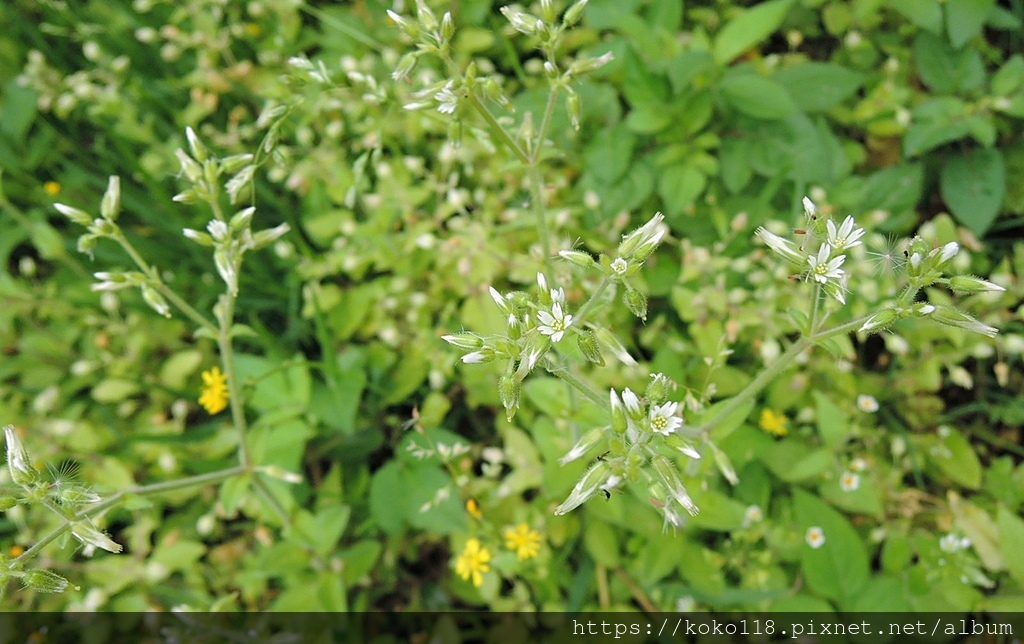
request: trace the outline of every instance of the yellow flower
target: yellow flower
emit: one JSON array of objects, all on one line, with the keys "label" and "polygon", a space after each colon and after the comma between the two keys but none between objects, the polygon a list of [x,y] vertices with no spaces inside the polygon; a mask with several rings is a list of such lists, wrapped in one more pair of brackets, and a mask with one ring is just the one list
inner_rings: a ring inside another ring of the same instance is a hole
[{"label": "yellow flower", "polygon": [[467,513],[476,519],[480,521],[483,517],[482,513],[476,500],[471,498],[466,501],[465,506]]},{"label": "yellow flower", "polygon": [[766,408],[762,410],[760,417],[759,424],[760,428],[767,433],[777,436],[785,436],[788,432],[787,424],[789,420],[785,415]]},{"label": "yellow flower", "polygon": [[46,193],[51,196],[55,196],[59,194],[61,189],[60,184],[54,181],[48,181],[43,184],[43,188]]},{"label": "yellow flower", "polygon": [[227,407],[228,397],[228,392],[226,384],[226,376],[220,372],[219,367],[215,366],[209,370],[202,373],[203,387],[201,394],[199,398],[199,402],[207,411],[211,415],[218,413]]},{"label": "yellow flower", "polygon": [[483,584],[482,573],[490,571],[488,563],[491,558],[489,551],[481,547],[480,540],[471,537],[466,543],[465,549],[456,561],[456,571],[459,576],[466,580],[472,579],[472,584],[478,588]]},{"label": "yellow flower", "polygon": [[541,540],[541,536],[537,531],[530,529],[526,523],[522,523],[514,527],[509,527],[504,530],[505,545],[509,549],[515,551],[517,557],[522,560],[532,558],[538,554]]}]

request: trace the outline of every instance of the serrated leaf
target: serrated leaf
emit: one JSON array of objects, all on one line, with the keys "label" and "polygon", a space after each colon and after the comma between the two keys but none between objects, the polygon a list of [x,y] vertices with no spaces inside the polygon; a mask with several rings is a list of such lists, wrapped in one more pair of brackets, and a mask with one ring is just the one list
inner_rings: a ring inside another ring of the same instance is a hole
[{"label": "serrated leaf", "polygon": [[1006,189],[1006,174],[1002,154],[998,149],[975,149],[962,154],[957,154],[949,158],[941,170],[940,179],[940,192],[955,218],[978,236],[983,236],[992,224],[999,212]]},{"label": "serrated leaf", "polygon": [[712,50],[715,62],[721,65],[727,64],[744,52],[765,39],[780,27],[792,4],[792,0],[770,0],[747,9],[724,26],[715,37]]}]

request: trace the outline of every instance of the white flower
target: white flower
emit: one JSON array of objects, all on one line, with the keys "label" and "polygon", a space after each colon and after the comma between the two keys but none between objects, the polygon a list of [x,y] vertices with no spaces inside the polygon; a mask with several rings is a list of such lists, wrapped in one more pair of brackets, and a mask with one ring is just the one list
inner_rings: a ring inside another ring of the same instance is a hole
[{"label": "white flower", "polygon": [[486,353],[479,351],[476,351],[463,355],[461,359],[463,363],[470,364],[476,364],[483,363],[487,357]]},{"label": "white flower", "polygon": [[542,293],[550,290],[545,276],[542,272],[538,272],[536,277],[539,289]]},{"label": "white flower", "polygon": [[940,257],[938,264],[940,266],[944,264],[955,256],[959,251],[959,245],[955,242],[949,242],[942,247]]},{"label": "white flower", "polygon": [[805,536],[805,540],[812,548],[817,549],[821,547],[826,541],[822,527],[814,526],[808,529]]},{"label": "white flower", "polygon": [[228,235],[228,225],[223,221],[215,219],[210,221],[207,226],[207,228],[214,240],[221,241]]},{"label": "white flower", "polygon": [[862,458],[857,458],[853,459],[850,463],[850,469],[856,472],[863,471],[867,469],[867,462]]},{"label": "white flower", "polygon": [[826,226],[828,231],[828,243],[837,250],[842,250],[862,244],[860,240],[866,232],[863,229],[855,226],[854,218],[848,215],[838,229],[831,219],[826,222]]},{"label": "white flower", "polygon": [[682,419],[675,415],[678,405],[676,402],[668,402],[659,406],[652,405],[649,414],[651,431],[667,436],[682,426]]},{"label": "white flower", "polygon": [[743,525],[748,526],[753,523],[760,522],[763,518],[763,513],[760,507],[756,505],[749,505],[745,511]]},{"label": "white flower", "polygon": [[639,397],[628,388],[623,390],[622,397],[623,402],[626,406],[627,412],[630,416],[637,416],[641,415]]},{"label": "white flower", "polygon": [[856,490],[859,488],[860,478],[858,474],[857,474],[848,471],[843,473],[840,479],[840,487],[845,492],[851,492]]},{"label": "white flower", "polygon": [[871,395],[862,394],[857,397],[856,406],[862,411],[868,413],[874,413],[878,411],[879,407],[877,400]]},{"label": "white flower", "polygon": [[628,263],[622,257],[618,257],[611,263],[611,267],[612,271],[618,275],[624,275],[628,268]]},{"label": "white flower", "polygon": [[435,94],[434,98],[439,104],[438,111],[442,113],[450,114],[454,113],[459,103],[459,97],[452,89],[452,82],[449,81],[442,90]]},{"label": "white flower", "polygon": [[832,248],[828,243],[824,243],[820,248],[817,256],[812,255],[807,258],[810,265],[810,277],[822,284],[826,284],[831,279],[839,281],[845,272],[840,268],[845,260],[845,255],[839,255],[830,259]]},{"label": "white flower", "polygon": [[550,312],[543,310],[538,313],[538,317],[541,324],[537,328],[543,334],[551,337],[551,341],[557,343],[563,336],[567,328],[571,325],[572,319],[572,315],[565,314],[562,309],[561,303],[555,301],[552,305]]},{"label": "white flower", "polygon": [[805,196],[802,201],[806,216],[811,217],[815,216],[817,212],[816,207],[812,200],[809,197]]}]

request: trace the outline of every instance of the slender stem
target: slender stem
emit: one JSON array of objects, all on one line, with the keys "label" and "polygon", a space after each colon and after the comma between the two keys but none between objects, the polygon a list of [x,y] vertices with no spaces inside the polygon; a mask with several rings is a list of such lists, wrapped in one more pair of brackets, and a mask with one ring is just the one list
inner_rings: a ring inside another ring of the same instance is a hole
[{"label": "slender stem", "polygon": [[491,129],[498,137],[521,162],[525,164],[530,164],[531,160],[529,156],[523,149],[508,133],[500,124],[494,116],[474,93],[470,92],[468,96],[469,103],[473,106],[489,125]]},{"label": "slender stem", "polygon": [[251,467],[251,461],[247,443],[247,423],[245,418],[240,389],[233,363],[233,348],[230,334],[233,318],[235,298],[229,288],[222,297],[221,302],[220,326],[217,340],[228,388],[230,406],[234,425],[238,433],[239,441],[238,454],[241,467],[248,471]]},{"label": "slender stem", "polygon": [[552,254],[550,245],[547,218],[543,202],[543,178],[538,164],[534,158],[529,168],[529,174],[532,205],[536,220],[538,235],[542,250],[542,253],[545,258],[550,258]]},{"label": "slender stem", "polygon": [[544,143],[550,123],[558,91],[558,86],[552,86],[545,108],[545,109],[539,129],[537,133],[537,142],[534,147],[532,157],[530,160],[531,165],[537,166],[542,152]]},{"label": "slender stem", "polygon": [[785,352],[781,355],[756,377],[739,393],[728,401],[721,410],[699,428],[700,433],[708,432],[737,409],[748,402],[773,380],[801,353],[815,344],[832,336],[858,330],[871,316],[865,316],[849,322],[842,324],[831,329],[800,338]]},{"label": "slender stem", "polygon": [[557,369],[548,369],[548,372],[567,383],[569,385],[580,391],[583,395],[602,408],[607,408],[608,404],[607,398],[602,396],[595,391],[588,385],[580,380],[564,369],[559,368]]},{"label": "slender stem", "polygon": [[600,298],[612,282],[610,278],[605,276],[589,298],[579,310],[574,317],[574,323],[582,324],[585,320],[585,316]]},{"label": "slender stem", "polygon": [[126,237],[119,232],[115,238],[136,264],[146,275],[156,283],[157,289],[164,297],[170,301],[194,322],[210,331],[216,331],[217,327],[204,316],[171,289],[165,285],[155,269],[146,262]]},{"label": "slender stem", "polygon": [[57,539],[71,529],[73,523],[102,512],[118,504],[127,496],[147,496],[221,481],[245,473],[246,469],[242,467],[234,467],[214,472],[176,480],[136,487],[120,491],[98,503],[74,512],[70,517],[55,509],[50,508],[65,518],[65,522],[40,539],[36,543],[10,562],[9,567],[14,568],[33,557],[43,548]]},{"label": "slender stem", "polygon": [[273,511],[277,514],[282,526],[288,526],[290,523],[290,518],[287,511],[274,495],[272,491],[263,479],[258,476],[251,481],[257,494],[261,495],[270,506]]},{"label": "slender stem", "polygon": [[822,285],[816,281],[814,281],[814,287],[812,291],[812,301],[807,332],[808,335],[813,335],[816,331],[818,312],[819,311],[822,293]]}]

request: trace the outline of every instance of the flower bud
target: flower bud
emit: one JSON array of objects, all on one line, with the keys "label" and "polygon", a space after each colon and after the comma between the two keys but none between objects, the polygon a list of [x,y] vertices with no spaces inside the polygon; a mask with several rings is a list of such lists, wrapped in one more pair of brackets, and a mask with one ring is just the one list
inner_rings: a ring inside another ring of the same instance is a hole
[{"label": "flower bud", "polygon": [[872,333],[883,330],[897,320],[898,316],[898,312],[894,309],[890,308],[886,308],[878,312],[869,318],[858,331]]},{"label": "flower bud", "polygon": [[569,27],[577,23],[581,17],[589,0],[579,0],[567,9],[563,17],[562,23],[564,27]]},{"label": "flower bud", "polygon": [[504,374],[499,380],[498,390],[501,402],[506,411],[507,420],[510,422],[514,416],[519,404],[521,385],[520,381],[512,374]]},{"label": "flower bud", "polygon": [[559,464],[563,466],[582,457],[601,441],[604,435],[604,430],[601,428],[594,428],[585,434],[570,450],[566,455],[558,459]]},{"label": "flower bud", "polygon": [[939,305],[931,315],[931,319],[943,324],[982,334],[993,338],[998,333],[998,329],[985,324],[969,315],[949,306]]},{"label": "flower bud", "polygon": [[577,343],[581,352],[589,362],[602,366],[605,364],[596,335],[592,329],[584,329],[577,333]]},{"label": "flower bud", "polygon": [[72,535],[84,544],[105,550],[114,553],[120,553],[122,550],[122,546],[113,541],[111,538],[99,530],[92,524],[90,520],[86,519],[85,520],[74,523],[71,528]]},{"label": "flower bud", "polygon": [[222,246],[215,250],[214,255],[215,265],[222,278],[228,287],[231,294],[236,297],[238,291],[238,277],[235,264],[232,257],[230,257],[231,254],[226,247]]},{"label": "flower bud", "polygon": [[620,436],[624,435],[628,428],[629,422],[623,404],[615,390],[611,388],[610,393],[610,413],[612,424],[612,429],[614,433]]},{"label": "flower bud", "polygon": [[492,287],[489,287],[489,293],[492,299],[498,307],[502,314],[507,315],[513,312],[505,296]]},{"label": "flower bud", "polygon": [[483,339],[473,333],[467,332],[461,333],[444,335],[441,339],[458,348],[474,351],[483,347]]},{"label": "flower bud", "polygon": [[692,515],[698,514],[699,510],[688,494],[678,475],[675,467],[668,459],[658,453],[651,460],[654,469],[671,498],[675,500]]},{"label": "flower bud", "polygon": [[570,65],[569,72],[572,76],[577,76],[589,73],[602,67],[613,60],[614,57],[611,51],[595,58],[586,58],[577,60]]},{"label": "flower bud", "polygon": [[151,285],[145,282],[141,287],[143,298],[148,305],[161,315],[168,318],[171,317],[169,306],[164,297]]},{"label": "flower bud", "polygon": [[421,30],[428,32],[433,32],[438,28],[438,23],[435,15],[426,4],[426,3],[421,0],[417,1],[417,17]]},{"label": "flower bud", "polygon": [[199,194],[194,188],[190,188],[173,196],[172,200],[179,203],[188,204],[193,204],[198,203],[202,200]]},{"label": "flower bud", "polygon": [[0,496],[0,512],[5,512],[18,504],[18,498],[11,496]]},{"label": "flower bud", "polygon": [[59,593],[63,592],[69,587],[69,582],[63,577],[49,570],[41,569],[35,569],[25,572],[21,579],[24,586],[40,592]]},{"label": "flower bud", "polygon": [[972,294],[984,292],[1001,292],[1006,290],[1003,287],[977,277],[963,275],[959,275],[949,278],[949,286],[952,291],[959,293]]},{"label": "flower bud", "polygon": [[175,153],[181,165],[183,172],[192,183],[198,183],[203,177],[203,167],[181,149],[177,149]]},{"label": "flower bud", "polygon": [[205,162],[209,156],[208,150],[196,134],[192,127],[186,127],[186,136],[190,149],[192,157],[200,163]]},{"label": "flower bud", "polygon": [[253,161],[253,155],[249,153],[228,156],[220,161],[220,167],[221,171],[227,174],[234,174],[239,172]]},{"label": "flower bud", "polygon": [[645,321],[647,316],[647,299],[645,295],[627,283],[625,293],[623,299],[625,304],[634,315]]},{"label": "flower bud", "polygon": [[286,234],[290,231],[290,225],[286,223],[282,223],[276,227],[259,231],[253,235],[253,249],[258,250],[276,241]]},{"label": "flower bud", "polygon": [[731,485],[735,486],[739,481],[734,468],[727,454],[712,443],[709,443],[714,453],[715,462],[719,470]]},{"label": "flower bud", "polygon": [[214,240],[209,234],[192,229],[186,228],[182,232],[185,237],[194,241],[203,246],[210,247],[214,246]]},{"label": "flower bud", "polygon": [[590,268],[596,265],[594,258],[587,252],[564,250],[559,252],[559,256],[574,264],[583,268]]},{"label": "flower bud", "polygon": [[54,208],[63,215],[67,217],[73,222],[83,226],[87,226],[91,225],[93,218],[82,210],[59,203],[55,203]]},{"label": "flower bud", "polygon": [[664,404],[668,400],[671,384],[668,378],[661,373],[651,375],[651,380],[645,392],[645,396],[651,404],[656,406]]},{"label": "flower bud", "polygon": [[450,12],[445,12],[442,18],[440,30],[442,38],[446,41],[451,41],[455,33],[455,26]]},{"label": "flower bud", "polygon": [[555,509],[554,514],[563,515],[576,508],[596,494],[612,473],[606,461],[598,461],[582,476],[564,502]]},{"label": "flower bud", "polygon": [[37,483],[41,477],[33,465],[27,451],[14,428],[13,425],[8,425],[3,428],[7,447],[7,461],[12,480],[16,484],[20,486],[27,486]]},{"label": "flower bud", "polygon": [[493,361],[495,359],[495,355],[494,351],[485,347],[486,348],[463,355],[461,359],[464,364],[481,364]]},{"label": "flower bud", "polygon": [[577,131],[580,129],[582,113],[581,108],[581,100],[578,94],[574,92],[570,92],[567,96],[566,101],[566,108],[572,127]]}]

